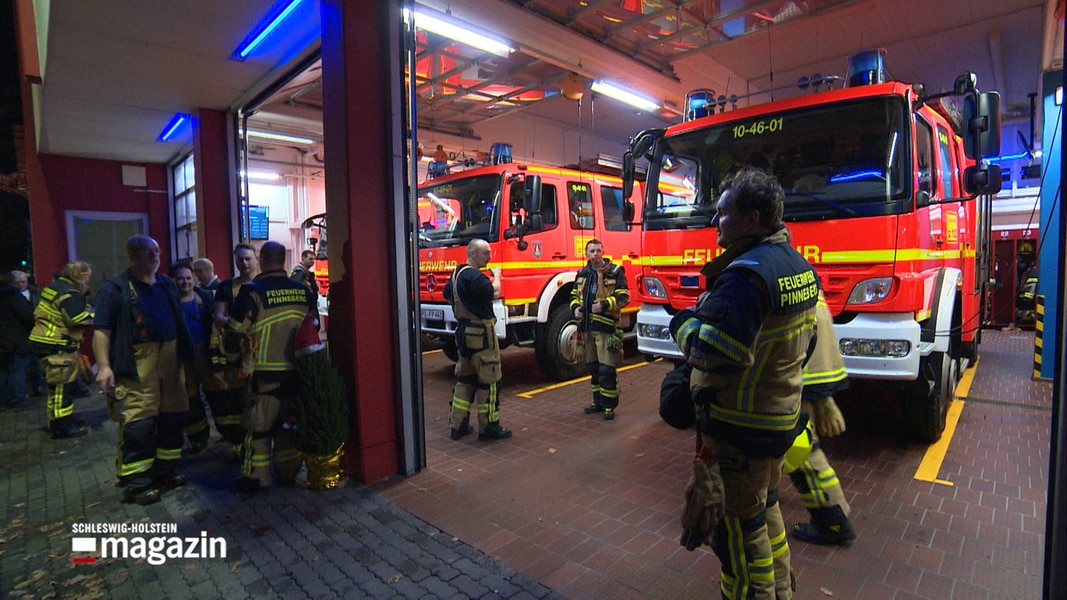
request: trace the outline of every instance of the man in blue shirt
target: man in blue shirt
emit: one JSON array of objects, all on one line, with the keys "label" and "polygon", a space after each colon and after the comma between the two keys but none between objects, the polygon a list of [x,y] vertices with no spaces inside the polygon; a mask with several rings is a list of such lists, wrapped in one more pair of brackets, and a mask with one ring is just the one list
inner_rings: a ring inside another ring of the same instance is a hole
[{"label": "man in blue shirt", "polygon": [[159,273],[160,251],[158,243],[146,235],[135,235],[126,242],[130,268],[101,285],[95,304],[93,350],[99,369],[96,381],[108,398],[108,413],[120,426],[117,474],[121,485],[125,485],[124,501],[145,505],[158,502],[164,490],[184,484],[184,477],[175,473],[183,441],[182,424],[188,405],[181,366],[181,359],[192,360],[193,344],[180,305],[178,290],[172,280]]}]

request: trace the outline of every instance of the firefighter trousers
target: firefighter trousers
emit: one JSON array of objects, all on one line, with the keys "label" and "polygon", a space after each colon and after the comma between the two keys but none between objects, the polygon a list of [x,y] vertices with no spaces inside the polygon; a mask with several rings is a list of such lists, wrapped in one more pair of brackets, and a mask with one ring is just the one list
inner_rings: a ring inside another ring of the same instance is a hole
[{"label": "firefighter trousers", "polygon": [[619,394],[616,369],[622,358],[622,353],[621,349],[610,350],[607,346],[607,339],[613,334],[609,332],[593,331],[587,331],[582,333],[585,360],[590,378],[590,384],[594,405],[603,409],[614,410],[619,405]]},{"label": "firefighter trousers", "polygon": [[183,374],[177,354],[175,341],[163,342],[146,342],[134,345],[138,379],[118,377],[113,400],[109,399],[109,412],[119,417],[119,440],[117,464],[117,475],[122,482],[132,486],[146,487],[174,476],[183,441],[183,424],[188,407]]},{"label": "firefighter trousers", "polygon": [[455,373],[457,377],[457,382],[454,388],[449,419],[450,429],[459,429],[463,426],[464,420],[468,420],[473,406],[477,405],[479,432],[484,432],[489,424],[500,422],[498,387],[497,383],[500,378],[499,350],[495,336],[490,335],[490,347],[469,357],[460,355],[456,365]]},{"label": "firefighter trousers", "polygon": [[781,477],[782,458],[754,458],[747,456],[737,448],[704,436],[718,459],[725,492],[725,516],[715,528],[712,539],[712,549],[721,561],[721,591],[723,599],[790,600],[793,594],[793,578],[790,567],[790,553],[786,537],[785,526],[778,502],[778,484]]},{"label": "firefighter trousers", "polygon": [[294,393],[295,377],[288,374],[279,379],[274,376],[263,377],[257,374],[253,376],[251,392],[244,400],[241,424],[246,433],[242,447],[241,476],[257,480],[263,489],[271,486],[274,479],[272,468],[277,471],[278,480],[287,485],[292,484],[301,466],[302,458],[296,447],[295,432],[284,425],[289,412],[285,400]]},{"label": "firefighter trousers", "polygon": [[183,426],[184,435],[193,447],[205,447],[210,438],[210,429],[201,393],[201,384],[204,368],[200,360],[202,350],[198,349],[197,361],[183,361],[183,370],[185,381],[185,389],[188,400],[189,408]]},{"label": "firefighter trousers", "polygon": [[47,412],[50,428],[54,431],[64,423],[70,421],[73,413],[73,393],[74,383],[78,375],[78,355],[77,350],[54,353],[40,357],[40,363],[45,376],[45,381],[47,393]]},{"label": "firefighter trousers", "polygon": [[[815,524],[822,527],[829,527],[841,524],[842,518],[846,519],[850,513],[850,508],[836,473],[830,465],[818,442],[818,438],[813,434],[813,444],[810,456],[799,468],[789,474],[790,479],[798,492],[804,506],[810,513]],[[832,510],[836,507],[841,510]]]}]

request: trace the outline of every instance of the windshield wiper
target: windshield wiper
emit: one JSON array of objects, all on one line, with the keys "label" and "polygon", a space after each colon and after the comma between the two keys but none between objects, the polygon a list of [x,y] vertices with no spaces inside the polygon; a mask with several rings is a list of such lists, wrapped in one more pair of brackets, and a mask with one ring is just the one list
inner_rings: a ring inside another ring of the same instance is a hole
[{"label": "windshield wiper", "polygon": [[858,214],[855,210],[810,193],[794,192],[790,192],[785,195],[786,199],[787,209],[788,213],[788,198],[797,197],[807,198],[833,209],[838,213],[847,216],[855,216]]}]

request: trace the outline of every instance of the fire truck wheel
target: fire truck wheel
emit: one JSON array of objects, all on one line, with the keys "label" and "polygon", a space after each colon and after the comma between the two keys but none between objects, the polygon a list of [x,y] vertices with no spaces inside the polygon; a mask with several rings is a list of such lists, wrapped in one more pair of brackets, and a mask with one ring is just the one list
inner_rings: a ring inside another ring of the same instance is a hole
[{"label": "fire truck wheel", "polygon": [[935,352],[920,361],[920,374],[916,381],[912,383],[908,391],[907,412],[911,432],[918,438],[927,442],[935,442],[940,438],[944,429],[948,407],[953,398],[958,378],[958,360],[950,353]]},{"label": "fire truck wheel", "polygon": [[550,377],[558,381],[563,381],[580,377],[585,375],[584,354],[579,344],[577,324],[568,305],[563,303],[552,311],[548,321],[545,325],[536,354],[542,370]]}]

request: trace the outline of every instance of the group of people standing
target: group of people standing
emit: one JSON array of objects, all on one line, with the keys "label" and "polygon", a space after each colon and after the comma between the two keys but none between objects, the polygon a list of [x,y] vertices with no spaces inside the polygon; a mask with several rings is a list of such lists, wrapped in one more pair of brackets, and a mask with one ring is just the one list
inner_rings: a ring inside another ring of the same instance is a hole
[{"label": "group of people standing", "polygon": [[83,339],[91,328],[91,347],[96,366],[95,381],[107,398],[107,415],[119,425],[116,473],[124,501],[146,505],[159,501],[163,493],[186,482],[177,469],[186,437],[192,453],[207,447],[210,431],[201,394],[206,399],[219,434],[232,445],[241,472],[234,485],[242,493],[255,493],[273,484],[272,460],[282,483],[292,483],[301,462],[290,435],[280,426],[287,414],[286,399],[295,379],[289,346],[306,317],[317,323],[317,294],[308,285],[305,272],[286,273],[286,247],[267,241],[258,252],[249,244],[238,244],[233,254],[237,277],[220,282],[209,259],[171,265],[168,276],[160,273],[160,247],[150,236],[135,235],[126,242],[129,269],[102,283],[90,308],[86,298],[92,270],[82,261],[70,262],[42,292],[35,309],[15,304],[10,274],[0,290],[4,310],[26,330],[26,345],[0,347],[6,377],[13,377],[15,350],[35,356],[43,368],[49,426],[53,438],[84,436],[86,428],[73,419],[72,385],[80,378],[91,378],[90,358],[81,351]]},{"label": "group of people standing", "polygon": [[[795,588],[785,527],[778,503],[778,485],[785,467],[812,519],[790,529],[794,538],[811,543],[848,546],[857,537],[848,519],[849,508],[839,481],[819,445],[819,435],[829,437],[844,432],[845,422],[832,396],[849,385],[817,274],[810,263],[790,245],[790,233],[783,223],[784,192],[774,176],[752,167],[740,170],[722,183],[713,221],[723,252],[702,268],[708,286],[694,307],[677,312],[669,327],[691,370],[689,385],[697,427],[697,450],[685,496],[681,544],[692,550],[707,543],[720,559],[722,598],[791,598]],[[449,421],[453,441],[473,432],[469,415],[477,404],[479,440],[505,439],[512,433],[501,427],[496,387],[501,375],[492,304],[500,295],[500,266],[483,273],[492,254],[488,243],[477,238],[467,246],[467,263],[457,267],[443,291],[459,322],[456,334],[459,355]],[[605,258],[603,244],[594,238],[585,245],[587,262],[576,276],[569,304],[579,330],[593,398],[583,411],[613,421],[620,400],[616,369],[621,359],[620,309],[630,301],[624,269]]]},{"label": "group of people standing", "polygon": [[[453,390],[449,419],[450,437],[454,441],[474,432],[470,422],[471,410],[477,410],[478,440],[483,441],[511,438],[512,431],[501,426],[497,385],[501,377],[499,342],[494,329],[496,322],[492,302],[500,297],[501,266],[491,268],[487,277],[483,272],[491,257],[491,248],[486,240],[474,239],[467,245],[467,262],[457,267],[444,287],[443,295],[452,307],[458,322],[455,336],[458,358],[455,370],[457,382]],[[614,420],[619,398],[616,369],[622,358],[622,333],[619,327],[622,307],[629,303],[630,297],[624,270],[604,257],[603,243],[595,238],[586,243],[587,263],[577,274],[569,305],[579,325],[583,353],[591,380],[592,401],[585,409],[586,414],[602,413],[605,420]]]}]

